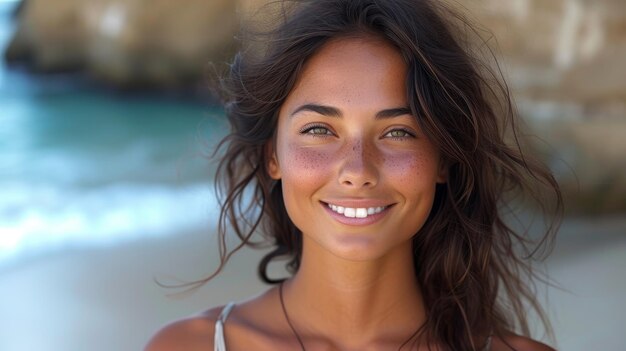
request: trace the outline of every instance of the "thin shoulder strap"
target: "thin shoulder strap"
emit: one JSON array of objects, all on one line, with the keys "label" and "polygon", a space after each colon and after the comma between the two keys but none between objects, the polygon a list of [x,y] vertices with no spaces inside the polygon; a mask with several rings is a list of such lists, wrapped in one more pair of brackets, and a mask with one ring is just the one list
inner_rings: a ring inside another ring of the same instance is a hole
[{"label": "thin shoulder strap", "polygon": [[230,313],[235,304],[234,302],[231,302],[225,306],[222,310],[217,320],[215,325],[214,346],[214,351],[226,351],[226,348],[224,334],[224,324]]}]

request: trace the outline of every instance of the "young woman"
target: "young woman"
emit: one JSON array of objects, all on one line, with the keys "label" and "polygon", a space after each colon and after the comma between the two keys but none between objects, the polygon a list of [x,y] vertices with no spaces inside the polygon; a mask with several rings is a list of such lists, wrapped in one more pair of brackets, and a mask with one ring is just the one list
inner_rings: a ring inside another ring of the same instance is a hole
[{"label": "young woman", "polygon": [[[249,245],[252,233],[261,228],[275,248],[260,264],[260,276],[275,287],[247,301],[216,307],[196,317],[176,322],[158,332],[146,349],[150,351],[181,350],[505,350],[536,351],[553,349],[527,337],[526,306],[539,308],[525,279],[533,276],[524,248],[532,249],[526,238],[509,227],[502,219],[510,194],[530,194],[542,183],[555,192],[557,213],[561,206],[559,190],[551,174],[522,154],[516,141],[511,147],[504,142],[507,121],[512,115],[505,85],[490,86],[494,79],[456,36],[452,20],[460,20],[434,0],[318,0],[297,2],[263,48],[249,49],[237,56],[224,85],[226,92],[226,112],[233,129],[221,145],[227,149],[218,170],[218,188],[224,192],[220,231],[222,244],[227,226]],[[292,277],[276,281],[266,274],[270,260],[287,257]],[[222,264],[233,253],[222,252]],[[542,244],[554,233],[548,230]]]}]

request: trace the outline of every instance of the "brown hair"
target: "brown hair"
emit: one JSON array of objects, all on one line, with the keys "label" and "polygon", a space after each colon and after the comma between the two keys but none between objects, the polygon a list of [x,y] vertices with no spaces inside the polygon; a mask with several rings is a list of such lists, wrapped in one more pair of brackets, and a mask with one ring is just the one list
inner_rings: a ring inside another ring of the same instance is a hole
[{"label": "brown hair", "polygon": [[[241,51],[235,58],[228,75],[222,81],[226,113],[233,130],[219,143],[223,154],[217,172],[216,186],[221,202],[219,229],[221,265],[215,274],[198,283],[206,282],[218,273],[231,255],[245,245],[257,246],[251,236],[260,229],[274,248],[260,261],[259,272],[262,281],[273,284],[282,281],[268,276],[268,265],[274,258],[287,258],[289,271],[296,273],[302,253],[301,233],[289,219],[283,201],[280,182],[270,178],[266,170],[267,161],[266,145],[272,141],[276,130],[279,109],[296,83],[306,61],[332,38],[353,35],[375,35],[394,45],[407,63],[406,91],[412,112],[421,127],[438,148],[449,166],[447,183],[438,185],[433,208],[427,221],[413,239],[416,278],[420,284],[427,309],[427,321],[422,330],[428,338],[451,350],[475,350],[474,337],[492,332],[501,335],[510,329],[529,335],[526,312],[528,303],[550,328],[534,295],[532,278],[537,278],[530,261],[539,247],[548,247],[555,233],[562,208],[561,194],[554,178],[544,166],[523,155],[517,135],[512,104],[506,84],[502,82],[499,69],[492,69],[468,48],[460,35],[477,34],[469,22],[437,1],[415,0],[316,0],[293,2],[295,6],[287,7],[282,21],[264,40],[265,46]],[[557,215],[538,243],[531,241],[526,232],[513,229],[504,219],[515,194],[531,195],[543,208]],[[226,232],[231,229],[242,240],[232,251],[226,248]],[[554,207],[546,206],[539,185],[554,193]]]}]

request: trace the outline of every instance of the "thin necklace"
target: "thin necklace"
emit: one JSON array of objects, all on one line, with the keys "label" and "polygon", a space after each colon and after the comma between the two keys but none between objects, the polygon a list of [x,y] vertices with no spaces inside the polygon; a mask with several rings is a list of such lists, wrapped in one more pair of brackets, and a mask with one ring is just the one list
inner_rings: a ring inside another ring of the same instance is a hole
[{"label": "thin necklace", "polygon": [[[284,282],[281,282],[279,286],[279,297],[283,313],[286,320],[289,326],[297,340],[300,345],[302,351],[307,351],[302,340],[295,328],[291,322],[286,309],[283,296],[283,288]],[[418,334],[422,327],[420,326],[410,337],[399,346],[398,351],[399,351],[412,339]]]}]

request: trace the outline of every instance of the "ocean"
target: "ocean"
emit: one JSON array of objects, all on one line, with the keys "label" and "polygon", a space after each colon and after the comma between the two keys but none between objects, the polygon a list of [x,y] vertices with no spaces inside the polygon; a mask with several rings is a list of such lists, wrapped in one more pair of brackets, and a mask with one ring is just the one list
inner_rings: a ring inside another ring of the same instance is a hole
[{"label": "ocean", "polygon": [[[202,101],[143,94],[126,94],[101,88],[77,79],[58,75],[36,76],[19,69],[8,69],[3,61],[0,65],[0,269],[28,257],[35,257],[70,248],[98,245],[111,245],[119,242],[206,228],[213,223],[216,207],[212,189],[213,164],[207,158],[215,144],[227,130],[222,110]],[[15,2],[0,2],[0,49],[4,51],[13,30],[11,15]]]}]

